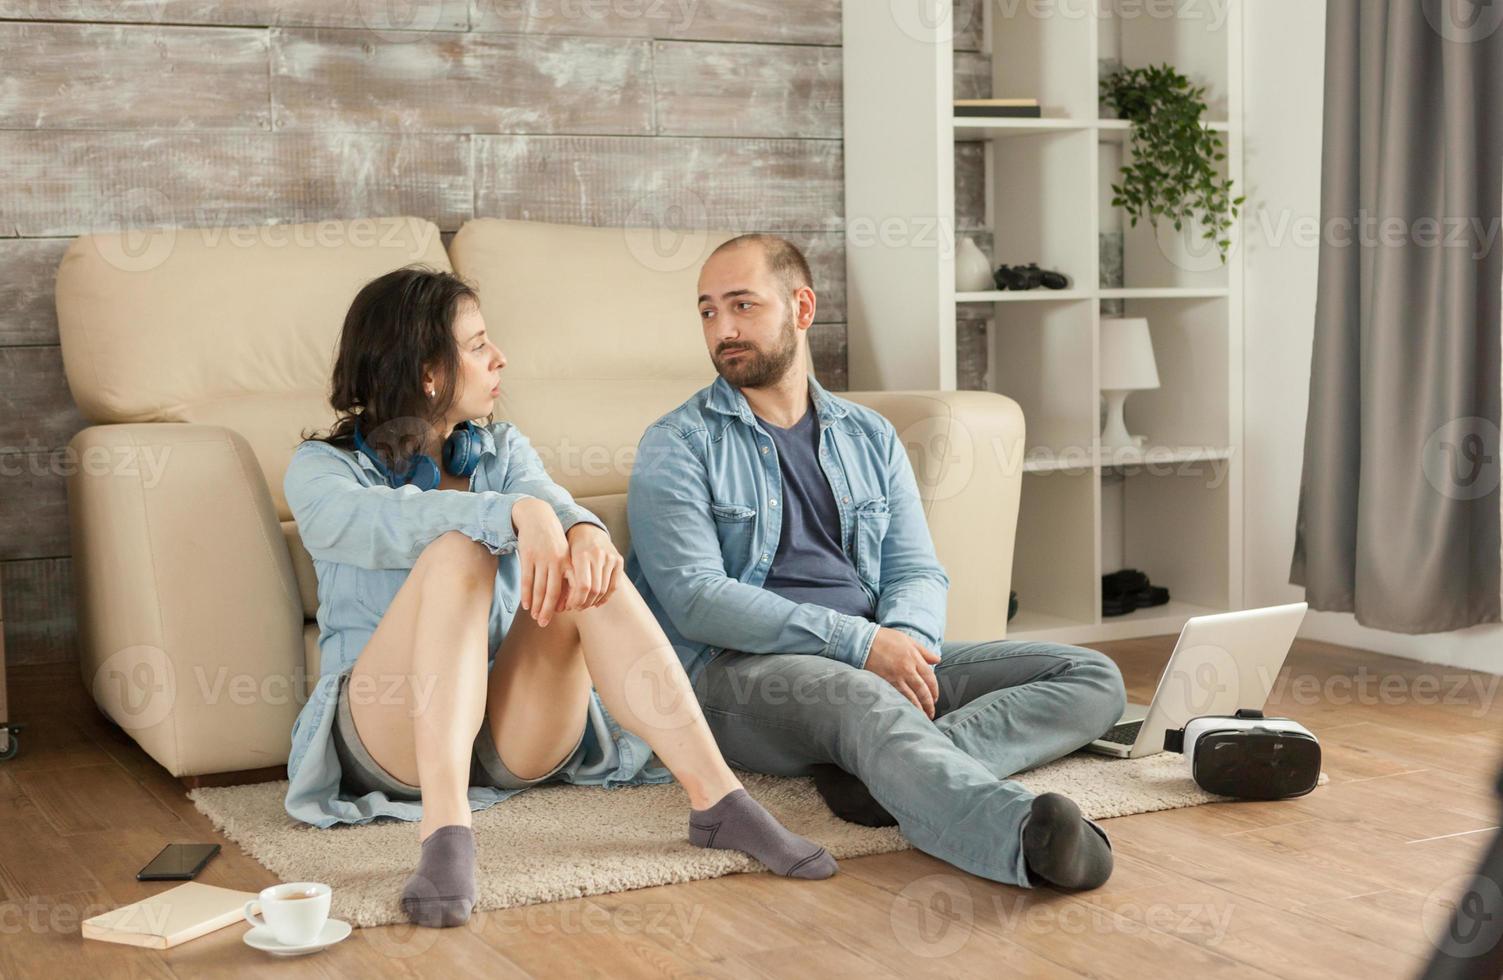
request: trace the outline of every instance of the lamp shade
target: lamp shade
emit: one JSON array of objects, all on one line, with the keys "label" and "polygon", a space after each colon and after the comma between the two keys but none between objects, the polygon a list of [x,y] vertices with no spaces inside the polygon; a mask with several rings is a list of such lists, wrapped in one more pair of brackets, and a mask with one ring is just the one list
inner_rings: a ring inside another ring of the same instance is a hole
[{"label": "lamp shade", "polygon": [[1143,318],[1103,318],[1101,322],[1100,345],[1100,387],[1103,391],[1157,389],[1160,385],[1151,340],[1148,321]]}]

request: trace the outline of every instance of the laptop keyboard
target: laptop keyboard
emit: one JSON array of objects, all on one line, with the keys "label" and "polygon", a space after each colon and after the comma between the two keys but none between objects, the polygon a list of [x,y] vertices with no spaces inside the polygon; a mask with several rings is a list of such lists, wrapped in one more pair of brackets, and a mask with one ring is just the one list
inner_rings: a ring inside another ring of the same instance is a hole
[{"label": "laptop keyboard", "polygon": [[1131,746],[1137,739],[1144,720],[1139,720],[1116,725],[1101,736],[1099,740]]}]

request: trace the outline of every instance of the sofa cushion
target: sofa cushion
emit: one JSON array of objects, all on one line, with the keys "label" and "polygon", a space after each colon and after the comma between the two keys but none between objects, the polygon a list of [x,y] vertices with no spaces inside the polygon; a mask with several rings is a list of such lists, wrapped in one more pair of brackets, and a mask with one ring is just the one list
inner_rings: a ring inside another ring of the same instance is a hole
[{"label": "sofa cushion", "polygon": [[647,426],[715,378],[699,324],[696,289],[700,265],[713,249],[733,236],[728,232],[673,233],[643,229],[599,228],[480,218],[464,224],[449,247],[455,270],[477,286],[487,327],[508,358],[496,410],[498,418],[513,421],[529,437],[554,479],[578,498],[625,493],[636,445]]},{"label": "sofa cushion", "polygon": [[333,419],[327,396],[337,339],[350,302],[365,282],[415,261],[446,270],[451,268],[435,225],[419,218],[394,217],[238,228],[166,229],[84,235],[69,245],[60,265],[55,292],[67,383],[82,414],[92,422],[201,422],[222,425],[244,434],[262,468],[280,518],[288,518],[281,477],[304,428],[325,428]]}]

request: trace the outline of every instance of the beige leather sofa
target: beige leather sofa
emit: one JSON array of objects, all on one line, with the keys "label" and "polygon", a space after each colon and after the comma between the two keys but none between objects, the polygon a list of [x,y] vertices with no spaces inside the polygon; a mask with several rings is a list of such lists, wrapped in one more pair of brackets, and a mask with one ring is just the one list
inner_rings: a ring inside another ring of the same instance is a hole
[{"label": "beige leather sofa", "polygon": [[[697,325],[694,289],[699,261],[725,236],[671,237],[644,232],[481,219],[464,225],[446,251],[435,226],[419,218],[394,218],[236,229],[175,230],[80,237],[61,260],[56,296],[67,379],[79,409],[93,423],[70,443],[80,462],[68,485],[83,680],[103,710],[176,777],[283,766],[292,723],[318,670],[315,577],[280,489],[286,465],[303,431],[332,421],[325,391],[347,303],[363,282],[414,261],[456,271],[478,285],[487,322],[509,359],[496,417],[513,420],[530,436],[559,482],[604,518],[625,552],[625,493],[634,447],[647,424],[714,378]],[[954,581],[948,610],[951,639],[1004,636],[1019,492],[1024,423],[1017,404],[994,393],[881,393],[849,394],[893,419],[915,460],[939,554]]]}]

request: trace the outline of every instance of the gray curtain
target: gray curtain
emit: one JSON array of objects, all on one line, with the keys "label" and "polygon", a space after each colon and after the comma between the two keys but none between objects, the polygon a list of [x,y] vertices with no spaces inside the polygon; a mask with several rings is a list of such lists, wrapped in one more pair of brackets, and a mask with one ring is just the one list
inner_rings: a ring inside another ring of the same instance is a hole
[{"label": "gray curtain", "polygon": [[1403,633],[1440,632],[1500,620],[1500,299],[1503,245],[1498,239],[1503,162],[1503,0],[1328,0],[1319,275],[1308,416],[1291,583],[1304,586],[1312,609],[1351,611],[1363,625]]}]

